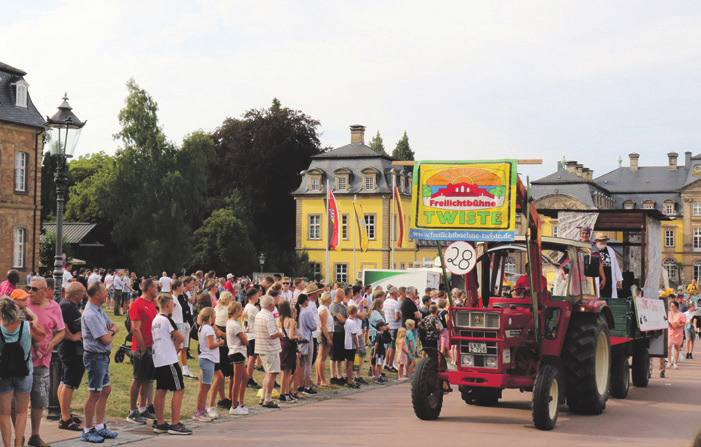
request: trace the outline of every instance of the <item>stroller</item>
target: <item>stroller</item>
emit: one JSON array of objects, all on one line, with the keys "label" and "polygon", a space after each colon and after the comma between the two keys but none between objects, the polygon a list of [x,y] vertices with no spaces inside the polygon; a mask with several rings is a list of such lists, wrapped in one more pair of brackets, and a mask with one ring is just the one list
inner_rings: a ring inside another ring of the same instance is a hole
[{"label": "stroller", "polygon": [[131,345],[133,341],[133,335],[131,331],[131,323],[128,310],[125,314],[125,327],[127,330],[127,335],[125,339],[125,342],[121,344],[117,350],[114,355],[114,360],[116,363],[120,363],[124,362],[125,356],[129,358],[130,363],[132,363],[132,356]]}]

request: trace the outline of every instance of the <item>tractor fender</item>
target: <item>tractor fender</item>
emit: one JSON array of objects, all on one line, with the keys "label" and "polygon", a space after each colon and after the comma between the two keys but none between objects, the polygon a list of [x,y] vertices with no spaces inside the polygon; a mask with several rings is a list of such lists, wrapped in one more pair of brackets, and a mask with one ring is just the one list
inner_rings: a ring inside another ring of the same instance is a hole
[{"label": "tractor fender", "polygon": [[443,354],[438,350],[434,348],[430,348],[426,347],[427,348],[423,348],[423,352],[427,354],[428,357],[434,358],[437,362],[437,371],[442,372],[447,371],[447,362]]},{"label": "tractor fender", "polygon": [[609,328],[610,329],[614,329],[615,325],[612,313],[606,302],[607,301],[595,299],[586,299],[573,306],[573,311],[578,312],[593,313],[601,315],[604,317]]},{"label": "tractor fender", "polygon": [[539,370],[546,365],[550,365],[557,369],[559,373],[560,380],[558,380],[559,398],[559,402],[561,405],[565,403],[566,397],[566,390],[565,369],[561,357],[557,356],[549,355],[544,355],[540,360],[538,364],[538,370]]}]

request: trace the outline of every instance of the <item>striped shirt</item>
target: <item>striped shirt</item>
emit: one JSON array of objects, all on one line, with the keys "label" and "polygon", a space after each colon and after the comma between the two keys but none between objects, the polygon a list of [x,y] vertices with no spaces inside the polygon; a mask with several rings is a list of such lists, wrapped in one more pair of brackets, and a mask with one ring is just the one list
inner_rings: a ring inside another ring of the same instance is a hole
[{"label": "striped shirt", "polygon": [[274,335],[279,332],[279,330],[275,323],[275,319],[273,313],[266,309],[261,309],[255,319],[254,333],[256,342],[255,345],[255,354],[277,354],[281,352],[281,346],[279,338],[270,338]]}]

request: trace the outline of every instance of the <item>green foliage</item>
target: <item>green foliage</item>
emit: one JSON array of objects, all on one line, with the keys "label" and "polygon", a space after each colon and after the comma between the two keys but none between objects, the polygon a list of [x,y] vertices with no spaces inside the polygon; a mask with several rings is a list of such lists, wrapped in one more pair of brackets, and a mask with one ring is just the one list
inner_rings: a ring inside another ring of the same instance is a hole
[{"label": "green foliage", "polygon": [[[40,236],[40,264],[52,269],[54,264],[56,252],[56,231],[48,231]],[[67,259],[71,259],[72,253],[72,249],[65,234],[62,239],[62,252],[66,254]]]},{"label": "green foliage", "polygon": [[69,164],[69,177],[73,179],[75,184],[69,188],[71,198],[66,204],[65,221],[102,223],[109,220],[111,215],[106,205],[110,199],[112,193],[111,189],[115,174],[115,159],[102,152],[80,157]]},{"label": "green foliage", "polygon": [[423,185],[422,190],[422,196],[425,197],[430,197],[432,194],[431,188],[429,186],[425,185]]},{"label": "green foliage", "polygon": [[305,251],[301,252],[295,252],[296,258],[293,271],[291,276],[308,278],[309,279],[319,280],[322,278],[315,278],[312,263],[309,258],[309,254]]},{"label": "green foliage", "polygon": [[291,271],[295,239],[295,202],[290,195],[300,184],[299,172],[308,168],[312,156],[320,153],[320,144],[317,131],[320,123],[299,111],[280,106],[279,101],[274,101],[270,109],[250,110],[240,119],[228,118],[212,135],[214,142],[214,154],[207,158],[207,200],[200,214],[202,220],[212,215],[214,211],[225,206],[226,199],[235,190],[239,191],[242,205],[246,210],[255,232],[251,237],[257,251],[264,251],[274,264],[266,264],[266,269],[278,263],[279,271]]},{"label": "green foliage", "polygon": [[505,196],[506,192],[506,188],[503,184],[499,186],[495,187],[488,190],[489,193],[496,197],[501,197]]},{"label": "green foliage", "polygon": [[411,149],[406,131],[405,131],[402,138],[398,141],[396,146],[392,153],[392,157],[398,160],[407,161],[414,161],[414,151]]},{"label": "green foliage", "polygon": [[382,137],[381,136],[379,130],[376,135],[370,140],[369,146],[373,149],[381,153],[386,154],[388,154],[387,153],[384,146]]}]

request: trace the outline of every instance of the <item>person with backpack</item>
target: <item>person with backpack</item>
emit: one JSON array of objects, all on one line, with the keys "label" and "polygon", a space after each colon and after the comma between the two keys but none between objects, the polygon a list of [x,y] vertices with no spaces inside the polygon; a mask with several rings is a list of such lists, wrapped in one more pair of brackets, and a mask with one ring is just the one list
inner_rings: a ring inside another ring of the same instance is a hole
[{"label": "person with backpack", "polygon": [[16,436],[23,440],[27,419],[27,410],[33,379],[33,366],[31,358],[31,339],[29,323],[19,319],[20,310],[15,302],[8,298],[2,298],[0,302],[0,319],[2,323],[0,331],[0,432],[4,445],[9,446],[12,438],[11,403],[14,398],[16,410],[15,429]]}]

